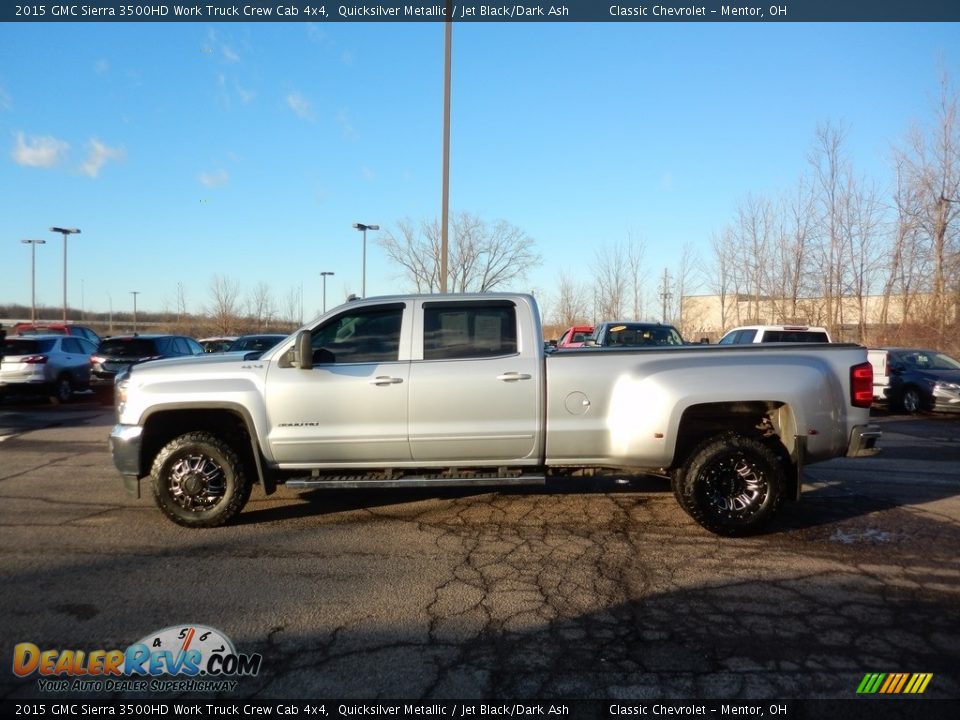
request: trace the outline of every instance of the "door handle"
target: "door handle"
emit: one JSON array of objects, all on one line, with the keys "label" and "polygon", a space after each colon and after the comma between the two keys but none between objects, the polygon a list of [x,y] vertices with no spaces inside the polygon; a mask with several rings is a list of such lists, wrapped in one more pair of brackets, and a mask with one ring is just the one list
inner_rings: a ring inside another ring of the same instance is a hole
[{"label": "door handle", "polygon": [[526,373],[510,372],[506,372],[497,376],[498,381],[511,382],[521,380],[529,380],[532,376]]},{"label": "door handle", "polygon": [[379,376],[369,382],[371,384],[379,386],[384,386],[402,383],[404,379],[397,377],[383,376]]}]

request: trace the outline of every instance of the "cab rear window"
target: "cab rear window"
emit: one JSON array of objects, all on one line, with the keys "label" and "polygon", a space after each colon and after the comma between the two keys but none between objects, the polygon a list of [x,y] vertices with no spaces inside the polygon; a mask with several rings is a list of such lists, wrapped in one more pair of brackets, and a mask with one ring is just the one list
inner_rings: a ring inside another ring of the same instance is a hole
[{"label": "cab rear window", "polygon": [[827,336],[824,332],[810,331],[794,331],[786,330],[782,331],[774,330],[770,330],[765,332],[762,338],[762,342],[828,342]]}]

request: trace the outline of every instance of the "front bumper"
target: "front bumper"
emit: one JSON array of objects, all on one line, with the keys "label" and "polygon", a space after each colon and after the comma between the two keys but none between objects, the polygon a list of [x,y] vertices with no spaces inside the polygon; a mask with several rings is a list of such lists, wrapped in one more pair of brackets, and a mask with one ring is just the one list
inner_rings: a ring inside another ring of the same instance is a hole
[{"label": "front bumper", "polygon": [[872,424],[854,426],[852,430],[846,456],[849,457],[869,457],[877,454],[881,451],[876,445],[882,434],[880,426]]},{"label": "front bumper", "polygon": [[125,489],[131,494],[140,498],[140,462],[141,440],[143,427],[135,425],[127,425],[117,424],[113,429],[109,437],[109,445],[114,464],[123,476]]}]

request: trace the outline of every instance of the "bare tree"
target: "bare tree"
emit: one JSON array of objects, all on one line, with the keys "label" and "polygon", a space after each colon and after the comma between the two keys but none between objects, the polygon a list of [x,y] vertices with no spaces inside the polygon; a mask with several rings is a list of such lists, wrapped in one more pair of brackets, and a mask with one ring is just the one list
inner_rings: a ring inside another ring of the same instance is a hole
[{"label": "bare tree", "polygon": [[272,293],[269,285],[261,281],[254,289],[247,301],[247,312],[253,322],[256,332],[261,332],[269,326],[274,317],[276,311],[272,297]]},{"label": "bare tree", "polygon": [[[736,300],[736,294],[734,290],[733,267],[736,261],[731,232],[729,228],[718,234],[714,234],[711,240],[713,259],[712,265],[706,269],[707,287],[718,297],[720,317],[720,331],[725,332],[728,327],[734,324],[730,315],[730,299]],[[735,321],[739,325],[739,315]]]},{"label": "bare tree", "polygon": [[683,245],[679,262],[674,276],[670,309],[670,313],[682,335],[686,336],[699,328],[684,327],[683,306],[683,299],[686,295],[691,293],[696,284],[696,275],[700,260],[694,244],[688,241]]},{"label": "bare tree", "polygon": [[237,331],[239,324],[239,308],[240,286],[238,282],[217,273],[212,279],[209,290],[211,302],[206,311],[216,331],[222,335],[230,335]]},{"label": "bare tree", "polygon": [[555,308],[553,318],[556,325],[564,329],[575,325],[588,323],[590,315],[588,296],[583,284],[577,282],[565,273],[561,273],[557,287],[556,297],[554,301]]},{"label": "bare tree", "polygon": [[303,321],[302,318],[303,314],[302,301],[303,294],[302,290],[302,286],[292,286],[289,290],[287,294],[284,306],[284,317],[286,321],[295,326],[301,325]]},{"label": "bare tree", "polygon": [[929,320],[938,343],[945,344],[948,321],[955,323],[960,290],[960,254],[957,249],[960,244],[960,119],[958,113],[960,99],[951,86],[947,75],[943,71],[940,78],[940,91],[934,114],[934,125],[927,135],[916,127],[910,132],[906,148],[898,153],[898,165],[907,188],[899,195],[909,201],[898,207],[902,217],[918,232],[930,262],[930,291]]},{"label": "bare tree", "polygon": [[628,300],[629,278],[628,266],[624,260],[626,254],[621,246],[609,246],[605,245],[596,250],[592,267],[594,294],[594,318],[600,320],[627,319],[624,314]]},{"label": "bare tree", "polygon": [[[448,289],[452,292],[485,292],[507,286],[525,279],[529,270],[542,261],[535,249],[535,242],[524,231],[502,220],[491,224],[471,213],[461,213],[453,219],[451,245],[448,258]],[[386,229],[376,240],[388,256],[403,269],[402,273],[417,292],[438,292],[440,285],[441,232],[438,222],[422,222],[417,227],[408,219],[397,222],[397,233]]]}]

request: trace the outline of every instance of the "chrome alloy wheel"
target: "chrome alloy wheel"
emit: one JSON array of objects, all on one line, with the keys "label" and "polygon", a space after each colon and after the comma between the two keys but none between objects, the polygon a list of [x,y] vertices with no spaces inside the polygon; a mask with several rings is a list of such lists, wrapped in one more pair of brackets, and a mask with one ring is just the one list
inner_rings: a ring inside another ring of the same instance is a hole
[{"label": "chrome alloy wheel", "polygon": [[768,482],[760,466],[742,453],[735,453],[716,458],[702,469],[700,476],[704,487],[704,493],[709,504],[726,516],[740,518],[748,517],[760,509],[768,492]]},{"label": "chrome alloy wheel", "polygon": [[189,454],[177,459],[169,469],[169,486],[170,496],[177,505],[186,510],[196,512],[206,511],[215,506],[223,499],[226,491],[226,479],[223,467],[207,455],[197,454]]}]

